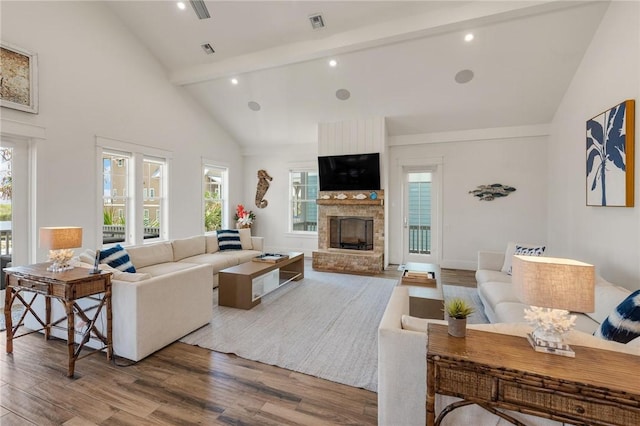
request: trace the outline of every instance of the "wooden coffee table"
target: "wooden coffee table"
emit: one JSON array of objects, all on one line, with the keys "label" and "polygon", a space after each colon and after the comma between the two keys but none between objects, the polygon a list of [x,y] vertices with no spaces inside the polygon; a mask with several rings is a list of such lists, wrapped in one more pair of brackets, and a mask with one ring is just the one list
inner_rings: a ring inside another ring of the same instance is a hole
[{"label": "wooden coffee table", "polygon": [[288,253],[281,253],[289,256],[288,258],[274,263],[250,261],[242,264],[224,269],[219,272],[218,305],[249,310],[261,302],[261,297],[293,280],[298,281],[304,278],[304,254],[300,252],[290,252]]},{"label": "wooden coffee table", "polygon": [[415,263],[408,263],[404,266],[406,271],[422,273],[433,273],[435,280],[426,280],[426,282],[421,282],[413,280],[400,279],[399,284],[408,288],[410,307],[410,315],[416,317],[434,319],[444,319],[444,299],[441,282],[440,273],[440,268],[437,264]]}]

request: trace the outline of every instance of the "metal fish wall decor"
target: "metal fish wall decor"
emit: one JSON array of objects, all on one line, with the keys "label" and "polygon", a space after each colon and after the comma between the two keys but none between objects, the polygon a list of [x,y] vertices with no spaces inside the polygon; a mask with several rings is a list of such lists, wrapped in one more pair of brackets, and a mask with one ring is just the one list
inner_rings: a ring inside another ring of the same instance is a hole
[{"label": "metal fish wall decor", "polygon": [[516,191],[516,188],[509,186],[501,184],[492,184],[488,185],[480,185],[474,190],[468,192],[474,196],[479,197],[480,201],[489,201],[493,200],[498,197],[506,197],[512,192]]}]

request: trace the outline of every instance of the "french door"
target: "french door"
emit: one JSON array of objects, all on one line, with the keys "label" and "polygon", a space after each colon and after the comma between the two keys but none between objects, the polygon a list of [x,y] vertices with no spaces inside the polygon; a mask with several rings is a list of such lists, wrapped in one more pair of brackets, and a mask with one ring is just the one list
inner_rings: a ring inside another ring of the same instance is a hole
[{"label": "french door", "polygon": [[438,224],[437,204],[439,199],[438,170],[436,166],[424,166],[420,167],[404,167],[403,172],[403,263],[411,262],[428,263],[438,263],[438,237],[439,233]]}]

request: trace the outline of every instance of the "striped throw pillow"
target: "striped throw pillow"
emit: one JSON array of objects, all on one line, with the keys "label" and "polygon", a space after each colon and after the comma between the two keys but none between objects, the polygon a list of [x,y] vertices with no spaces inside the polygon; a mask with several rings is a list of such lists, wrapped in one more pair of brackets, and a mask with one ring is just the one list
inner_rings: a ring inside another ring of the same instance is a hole
[{"label": "striped throw pillow", "polygon": [[[536,246],[538,247],[516,245],[513,255],[539,256],[543,256],[546,246]],[[509,266],[507,274],[512,276],[512,266]]]},{"label": "striped throw pillow", "polygon": [[119,245],[100,251],[100,263],[108,264],[110,266],[120,271],[125,272],[135,273],[136,272],[135,268],[130,259],[129,255],[125,249]]},{"label": "striped throw pillow", "polygon": [[627,343],[640,336],[640,290],[636,290],[621,302],[601,324],[594,334],[595,336],[600,337],[606,340],[611,340],[622,343]]},{"label": "striped throw pillow", "polygon": [[219,249],[220,251],[231,250],[242,250],[242,248],[239,231],[237,230],[218,230],[217,233]]}]

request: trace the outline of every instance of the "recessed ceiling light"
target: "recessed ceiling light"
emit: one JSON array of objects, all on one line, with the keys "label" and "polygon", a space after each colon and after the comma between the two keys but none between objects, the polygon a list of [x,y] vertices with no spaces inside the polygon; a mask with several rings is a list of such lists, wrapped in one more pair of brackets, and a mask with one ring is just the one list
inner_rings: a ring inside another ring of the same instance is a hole
[{"label": "recessed ceiling light", "polygon": [[467,33],[464,38],[465,41],[468,42],[472,41],[474,39],[474,35],[471,33]]},{"label": "recessed ceiling light", "polygon": [[185,10],[186,6],[184,2],[180,1],[181,2],[177,2],[177,7],[181,10]]},{"label": "recessed ceiling light", "polygon": [[249,101],[248,104],[249,109],[253,111],[260,111],[261,107],[260,104],[254,101]]},{"label": "recessed ceiling light", "polygon": [[455,81],[458,83],[462,84],[466,83],[470,81],[474,78],[474,74],[473,71],[466,69],[467,70],[462,70],[458,72],[455,76]]},{"label": "recessed ceiling light", "polygon": [[330,61],[329,59],[329,66],[332,67],[336,67],[337,65],[337,61],[335,59],[331,59]]},{"label": "recessed ceiling light", "polygon": [[238,84],[238,80],[237,78],[233,78],[232,77],[231,82],[233,85],[237,85]]},{"label": "recessed ceiling light", "polygon": [[349,99],[351,95],[349,91],[346,89],[340,89],[336,91],[336,97],[340,100],[345,100]]}]

